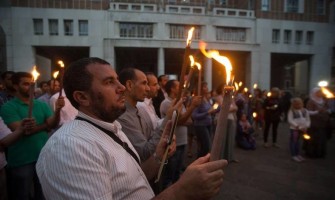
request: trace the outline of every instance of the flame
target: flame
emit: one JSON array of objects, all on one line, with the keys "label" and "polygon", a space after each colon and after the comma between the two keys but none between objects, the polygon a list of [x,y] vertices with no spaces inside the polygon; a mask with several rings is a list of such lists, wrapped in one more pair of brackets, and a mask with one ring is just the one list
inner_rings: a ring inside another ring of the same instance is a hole
[{"label": "flame", "polygon": [[330,92],[327,88],[323,87],[321,87],[322,94],[323,93],[326,97],[327,98],[335,98],[334,94]]},{"label": "flame", "polygon": [[231,78],[232,66],[228,58],[224,56],[221,56],[217,50],[214,50],[206,51],[206,43],[202,42],[200,42],[199,45],[199,47],[202,53],[208,58],[212,58],[219,62],[220,63],[225,66],[226,74],[226,84],[229,85]]},{"label": "flame", "polygon": [[272,95],[271,92],[268,92],[267,95],[269,97]]},{"label": "flame", "polygon": [[239,90],[239,86],[237,82],[234,82],[236,92],[237,91]]},{"label": "flame", "polygon": [[249,96],[249,98],[252,98],[253,97],[251,93]]},{"label": "flame", "polygon": [[252,113],[254,119],[255,118],[257,117],[257,113],[255,112]]},{"label": "flame", "polygon": [[311,139],[310,134],[309,136],[306,132],[305,134],[304,132],[303,137],[305,140],[310,140]]},{"label": "flame", "polygon": [[245,94],[246,93],[248,92],[248,88],[246,86],[244,89]]},{"label": "flame", "polygon": [[197,62],[195,62],[195,64],[200,72],[201,69],[201,64]]},{"label": "flame", "polygon": [[64,64],[62,60],[59,60],[58,63],[62,69],[63,67],[64,69]]},{"label": "flame", "polygon": [[243,82],[241,80],[239,83],[240,88],[243,84]]},{"label": "flame", "polygon": [[190,27],[192,28],[188,31],[187,44],[187,46],[190,46],[193,34],[195,28],[194,27]]},{"label": "flame", "polygon": [[255,90],[258,86],[256,82],[253,86],[253,87]]},{"label": "flame", "polygon": [[194,58],[192,55],[189,56],[190,62],[191,67],[193,67],[195,63]]},{"label": "flame", "polygon": [[34,66],[32,72],[31,73],[33,77],[33,82],[35,82],[39,76],[41,74],[36,70],[36,66]]},{"label": "flame", "polygon": [[58,77],[59,71],[57,71],[53,73],[53,78],[56,79]]},{"label": "flame", "polygon": [[217,109],[219,105],[220,104],[216,103],[212,106],[214,108],[212,109]]}]

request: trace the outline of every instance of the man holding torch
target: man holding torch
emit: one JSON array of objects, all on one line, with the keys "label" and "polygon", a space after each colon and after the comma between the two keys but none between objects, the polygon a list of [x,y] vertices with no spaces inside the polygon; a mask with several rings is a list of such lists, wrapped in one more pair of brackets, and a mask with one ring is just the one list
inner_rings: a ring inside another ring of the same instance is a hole
[{"label": "man holding torch", "polygon": [[[18,141],[8,147],[7,157],[8,165],[8,178],[9,182],[8,189],[10,199],[21,199],[19,200],[29,199],[29,195],[32,184],[34,183],[35,199],[43,199],[43,195],[36,174],[35,165],[41,150],[48,138],[47,130],[48,130],[57,126],[59,121],[59,113],[64,104],[63,98],[60,98],[57,103],[57,108],[54,115],[47,104],[38,100],[32,100],[32,118],[34,118],[36,123],[34,127],[30,131],[29,135],[21,137]],[[0,114],[7,126],[13,131],[17,129],[20,125],[22,120],[28,116],[29,105],[30,101],[30,88],[32,77],[31,73],[23,72],[17,72],[12,77],[12,82],[16,92],[15,97],[2,106]]]}]

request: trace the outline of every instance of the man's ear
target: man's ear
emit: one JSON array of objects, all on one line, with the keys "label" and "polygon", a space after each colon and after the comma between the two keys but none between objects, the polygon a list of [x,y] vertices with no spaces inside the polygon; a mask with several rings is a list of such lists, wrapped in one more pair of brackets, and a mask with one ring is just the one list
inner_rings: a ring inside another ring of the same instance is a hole
[{"label": "man's ear", "polygon": [[133,83],[134,84],[132,80],[127,80],[125,84],[126,90],[131,91],[133,87]]},{"label": "man's ear", "polygon": [[90,99],[89,95],[85,92],[81,91],[76,91],[73,93],[73,97],[76,102],[80,105],[83,106],[89,106],[90,104]]}]

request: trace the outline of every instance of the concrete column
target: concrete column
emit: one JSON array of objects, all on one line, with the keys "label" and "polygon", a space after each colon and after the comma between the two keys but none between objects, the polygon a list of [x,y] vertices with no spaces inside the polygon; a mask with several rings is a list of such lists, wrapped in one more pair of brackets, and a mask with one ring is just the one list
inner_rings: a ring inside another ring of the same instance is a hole
[{"label": "concrete column", "polygon": [[329,83],[331,79],[331,61],[332,57],[331,52],[328,52],[324,53],[315,54],[311,57],[310,64],[310,75],[309,73],[310,79],[310,89],[313,88],[317,86],[319,81],[323,80],[327,80]]},{"label": "concrete column", "polygon": [[251,54],[251,84],[257,83],[259,87],[259,88],[268,90],[270,89],[271,81],[270,83],[271,77],[271,54],[268,52],[256,52],[252,51]]},{"label": "concrete column", "polygon": [[204,80],[208,83],[208,87],[210,91],[211,90],[213,89],[212,86],[212,59],[206,58],[205,57],[204,72]]},{"label": "concrete column", "polygon": [[113,41],[111,40],[104,40],[103,49],[104,47],[104,59],[112,65],[113,69],[117,68],[116,67],[115,54],[115,49],[113,43]]},{"label": "concrete column", "polygon": [[165,74],[165,63],[164,52],[164,48],[158,48],[158,62],[157,75],[159,76]]}]

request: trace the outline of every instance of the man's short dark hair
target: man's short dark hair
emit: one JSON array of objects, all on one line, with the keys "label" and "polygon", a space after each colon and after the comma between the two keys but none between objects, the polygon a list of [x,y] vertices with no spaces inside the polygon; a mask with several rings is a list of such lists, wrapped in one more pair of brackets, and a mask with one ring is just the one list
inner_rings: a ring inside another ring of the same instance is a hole
[{"label": "man's short dark hair", "polygon": [[133,68],[126,68],[124,69],[120,72],[118,76],[119,76],[119,80],[121,84],[125,86],[127,80],[135,80],[136,78],[136,73],[135,73],[136,71],[135,70],[137,69]]},{"label": "man's short dark hair", "polygon": [[79,105],[77,101],[73,98],[73,93],[76,91],[88,91],[90,90],[93,78],[93,75],[87,70],[87,66],[91,64],[97,64],[110,65],[108,62],[102,59],[94,57],[89,57],[91,58],[83,58],[72,63],[67,67],[66,66],[63,78],[63,85],[66,96],[74,107],[78,109]]},{"label": "man's short dark hair", "polygon": [[19,84],[21,79],[24,78],[28,78],[32,79],[32,75],[30,73],[26,72],[17,72],[13,74],[11,78],[12,82],[13,85],[17,85]]},{"label": "man's short dark hair", "polygon": [[45,84],[49,85],[47,81],[42,81],[39,83],[39,87],[42,88],[44,84]]},{"label": "man's short dark hair", "polygon": [[171,92],[171,90],[176,84],[175,85],[176,80],[171,80],[167,81],[167,82],[164,89],[165,89],[166,92],[169,96]]},{"label": "man's short dark hair", "polygon": [[166,74],[162,74],[164,75],[161,75],[157,78],[159,83],[160,82],[161,82],[163,78],[164,77],[168,75]]},{"label": "man's short dark hair", "polygon": [[16,73],[13,71],[6,71],[2,73],[1,76],[1,80],[4,80],[5,78],[8,74],[13,75]]}]

